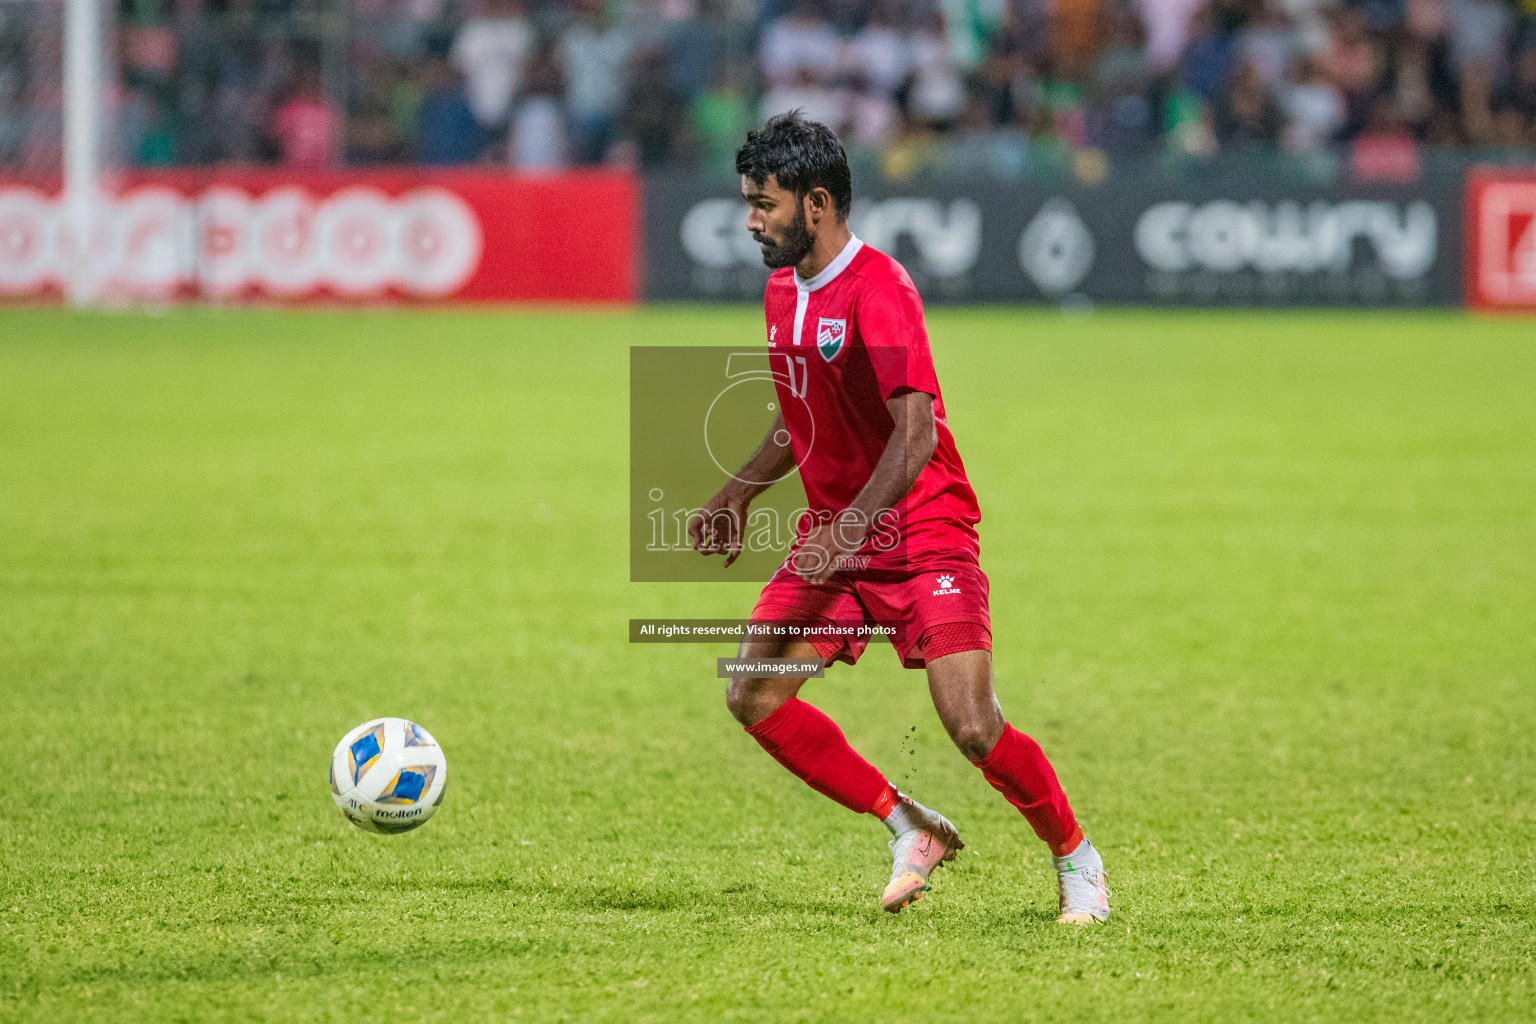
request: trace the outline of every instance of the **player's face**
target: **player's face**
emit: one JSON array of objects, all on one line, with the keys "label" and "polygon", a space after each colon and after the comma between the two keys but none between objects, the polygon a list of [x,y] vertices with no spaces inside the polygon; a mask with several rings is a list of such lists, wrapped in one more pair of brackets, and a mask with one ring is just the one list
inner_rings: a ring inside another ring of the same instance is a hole
[{"label": "player's face", "polygon": [[761,248],[763,261],[768,268],[777,269],[796,265],[810,252],[814,243],[814,236],[808,226],[804,207],[806,202],[780,186],[771,174],[761,186],[743,175],[741,185],[743,195],[749,207],[747,228]]}]

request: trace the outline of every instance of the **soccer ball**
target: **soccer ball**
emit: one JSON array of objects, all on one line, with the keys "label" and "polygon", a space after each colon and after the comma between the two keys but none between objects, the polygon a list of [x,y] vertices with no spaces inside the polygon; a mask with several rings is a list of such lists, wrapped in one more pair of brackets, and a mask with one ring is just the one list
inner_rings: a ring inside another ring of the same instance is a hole
[{"label": "soccer ball", "polygon": [[333,752],[330,773],[330,786],[334,801],[348,821],[369,832],[392,834],[414,830],[432,817],[443,799],[447,770],[445,755],[435,739],[419,725],[401,718],[387,717],[363,723],[346,734]]}]

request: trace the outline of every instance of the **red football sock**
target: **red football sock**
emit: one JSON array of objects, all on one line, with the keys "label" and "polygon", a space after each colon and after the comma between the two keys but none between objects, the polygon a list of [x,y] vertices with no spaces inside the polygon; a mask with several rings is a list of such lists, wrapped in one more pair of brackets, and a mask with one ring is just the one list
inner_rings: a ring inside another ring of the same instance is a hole
[{"label": "red football sock", "polygon": [[858,813],[873,813],[891,788],[881,773],[854,751],[835,722],[814,707],[796,698],[791,698],[767,717],[746,730],[772,757],[815,790]]},{"label": "red football sock", "polygon": [[982,772],[986,780],[1025,816],[1039,837],[1048,844],[1056,856],[1066,856],[1082,841],[1082,834],[1051,765],[1037,742],[1005,723],[1003,734],[993,749],[984,759],[973,762]]}]

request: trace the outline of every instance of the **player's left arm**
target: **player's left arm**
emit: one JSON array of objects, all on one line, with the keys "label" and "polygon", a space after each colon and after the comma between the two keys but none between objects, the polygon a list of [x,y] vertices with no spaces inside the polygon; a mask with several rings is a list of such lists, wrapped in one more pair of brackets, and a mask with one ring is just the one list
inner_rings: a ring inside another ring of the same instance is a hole
[{"label": "player's left arm", "polygon": [[871,531],[877,526],[881,513],[891,509],[909,492],[921,472],[933,456],[938,441],[934,410],[934,396],[922,391],[904,389],[892,395],[885,403],[894,425],[885,447],[868,480],[848,509],[829,523],[819,524],[806,539],[796,560],[796,569],[805,580],[819,584],[830,578],[849,556],[858,551]]}]

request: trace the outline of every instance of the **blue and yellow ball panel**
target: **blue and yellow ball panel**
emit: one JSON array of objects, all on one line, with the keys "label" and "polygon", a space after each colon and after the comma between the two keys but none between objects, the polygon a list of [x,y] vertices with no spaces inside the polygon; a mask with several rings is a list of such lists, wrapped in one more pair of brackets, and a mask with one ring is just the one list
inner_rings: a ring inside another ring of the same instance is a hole
[{"label": "blue and yellow ball panel", "polygon": [[423,794],[429,790],[437,769],[435,765],[402,769],[387,785],[374,802],[381,804],[415,804],[420,800]]},{"label": "blue and yellow ball panel", "polygon": [[425,746],[436,746],[435,741],[425,730],[413,722],[407,721],[405,725],[404,747]]},{"label": "blue and yellow ball panel", "polygon": [[350,745],[349,752],[349,765],[354,786],[359,783],[362,776],[380,756],[384,743],[384,724],[380,722]]}]

